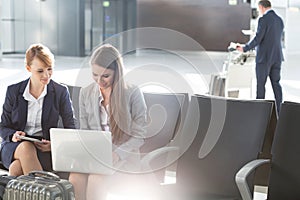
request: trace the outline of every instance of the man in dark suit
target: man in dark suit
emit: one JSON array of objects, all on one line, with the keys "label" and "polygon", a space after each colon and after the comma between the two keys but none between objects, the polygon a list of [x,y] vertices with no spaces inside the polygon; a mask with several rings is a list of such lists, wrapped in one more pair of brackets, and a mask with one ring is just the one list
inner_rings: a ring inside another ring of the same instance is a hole
[{"label": "man in dark suit", "polygon": [[265,86],[267,78],[269,75],[275,97],[277,112],[279,113],[280,108],[282,101],[282,89],[280,83],[279,84],[280,78],[281,64],[283,60],[283,56],[281,42],[284,25],[282,20],[271,8],[271,4],[269,0],[260,0],[258,3],[258,8],[262,16],[259,18],[257,31],[255,37],[249,42],[244,46],[238,46],[237,49],[242,52],[245,52],[256,47],[256,68],[257,88],[257,92],[256,99],[265,99]]}]

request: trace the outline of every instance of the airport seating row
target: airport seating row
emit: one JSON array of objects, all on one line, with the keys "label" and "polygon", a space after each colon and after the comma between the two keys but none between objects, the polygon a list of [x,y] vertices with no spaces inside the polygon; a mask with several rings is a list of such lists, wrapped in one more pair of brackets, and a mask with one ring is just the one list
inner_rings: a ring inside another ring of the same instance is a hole
[{"label": "airport seating row", "polygon": [[[155,199],[165,199],[167,196],[179,200],[186,199],[190,200],[199,199],[242,199],[235,181],[235,176],[239,169],[249,162],[256,159],[262,149],[263,143],[269,124],[272,114],[273,106],[273,102],[262,100],[244,100],[198,95],[193,95],[191,99],[185,120],[182,128],[173,139],[171,146],[177,148],[177,156],[172,149],[171,157],[167,158],[176,163],[176,184],[157,186],[155,190],[159,197],[156,196]],[[248,178],[248,182],[251,193],[253,193],[254,175]]]},{"label": "airport seating row", "polygon": [[[176,174],[176,184],[158,186],[156,194],[160,194],[158,199],[165,199],[169,197],[180,200],[185,199],[191,200],[198,199],[212,200],[210,199],[238,199],[249,200],[253,198],[254,180],[257,176],[254,172],[258,166],[268,164],[272,167],[264,173],[267,177],[268,195],[268,200],[291,199],[299,199],[300,195],[300,172],[298,171],[300,164],[298,157],[300,150],[298,143],[300,138],[299,131],[300,125],[297,116],[300,116],[300,104],[293,102],[283,102],[277,122],[274,106],[274,102],[266,100],[242,100],[199,95],[192,96],[184,125],[181,131],[179,131],[173,140],[172,146],[178,148],[178,152],[180,156],[173,159],[177,163]],[[271,154],[271,159],[254,159],[259,156]]]},{"label": "airport seating row", "polygon": [[[154,174],[159,170],[156,165],[151,172],[140,175],[140,181],[137,188],[141,191],[138,195],[142,194],[150,199],[162,200],[168,198],[180,200],[185,199],[191,200],[198,199],[210,200],[215,199],[252,199],[256,175],[253,167],[267,163],[271,164],[270,173],[267,171],[268,200],[285,199],[299,199],[300,174],[298,170],[300,163],[297,158],[300,149],[297,144],[299,140],[298,131],[300,126],[296,116],[300,116],[300,104],[291,102],[284,102],[279,117],[274,133],[270,134],[271,130],[274,130],[274,124],[276,117],[274,106],[274,102],[266,100],[244,100],[196,95],[191,97],[184,123],[168,145],[170,154],[165,157],[166,167],[176,164],[176,183],[163,185],[154,182],[149,182],[149,174]],[[264,159],[256,160],[256,158],[272,152],[272,159]],[[118,193],[124,186],[121,181],[121,186],[112,192]],[[152,158],[148,159],[147,163],[155,162],[156,154]],[[270,148],[270,141],[274,136],[274,141]],[[126,178],[126,184],[130,179]]]}]

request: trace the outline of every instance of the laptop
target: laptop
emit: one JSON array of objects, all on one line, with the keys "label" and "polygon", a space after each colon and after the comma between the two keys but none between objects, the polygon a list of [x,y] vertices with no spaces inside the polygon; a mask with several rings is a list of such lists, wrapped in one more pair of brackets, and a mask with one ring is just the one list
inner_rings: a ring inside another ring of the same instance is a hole
[{"label": "laptop", "polygon": [[98,174],[111,175],[115,171],[112,166],[112,142],[111,133],[107,131],[91,130],[68,129],[54,128],[50,128],[50,134],[52,157],[52,163],[54,171],[69,172],[89,173]]}]

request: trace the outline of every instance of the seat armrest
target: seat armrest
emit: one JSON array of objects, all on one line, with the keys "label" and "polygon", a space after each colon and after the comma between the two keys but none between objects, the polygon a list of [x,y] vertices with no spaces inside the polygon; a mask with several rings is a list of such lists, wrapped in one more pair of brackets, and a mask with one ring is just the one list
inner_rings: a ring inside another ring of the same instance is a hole
[{"label": "seat armrest", "polygon": [[171,146],[173,147],[163,147],[150,152],[143,157],[141,161],[142,169],[143,170],[147,170],[151,169],[150,164],[152,161],[158,158],[164,154],[168,153],[177,152],[179,151],[179,148],[177,147]]},{"label": "seat armrest", "polygon": [[237,173],[235,177],[236,183],[237,185],[243,200],[252,200],[253,198],[246,180],[249,174],[258,167],[262,165],[270,162],[270,159],[258,159],[250,162],[243,166]]}]

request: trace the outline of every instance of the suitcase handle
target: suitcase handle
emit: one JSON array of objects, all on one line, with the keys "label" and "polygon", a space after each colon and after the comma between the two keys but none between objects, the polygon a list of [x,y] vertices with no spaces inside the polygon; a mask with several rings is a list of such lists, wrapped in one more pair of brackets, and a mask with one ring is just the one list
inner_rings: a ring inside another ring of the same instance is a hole
[{"label": "suitcase handle", "polygon": [[37,178],[42,178],[56,181],[60,181],[60,177],[57,175],[53,173],[44,171],[32,171],[27,175]]}]

